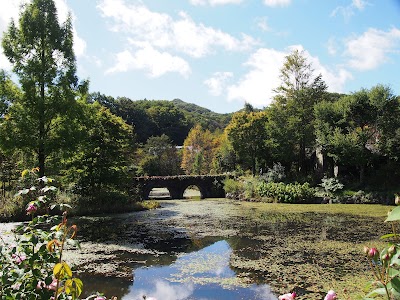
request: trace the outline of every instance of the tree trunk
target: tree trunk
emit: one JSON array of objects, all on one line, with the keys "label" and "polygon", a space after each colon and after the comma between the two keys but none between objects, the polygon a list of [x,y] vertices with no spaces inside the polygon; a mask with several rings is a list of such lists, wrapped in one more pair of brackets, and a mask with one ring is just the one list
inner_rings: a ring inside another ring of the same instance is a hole
[{"label": "tree trunk", "polygon": [[39,177],[43,177],[45,174],[45,153],[44,146],[42,145],[39,146],[38,157]]},{"label": "tree trunk", "polygon": [[365,177],[365,165],[361,165],[360,167],[359,182],[362,185],[364,183]]}]

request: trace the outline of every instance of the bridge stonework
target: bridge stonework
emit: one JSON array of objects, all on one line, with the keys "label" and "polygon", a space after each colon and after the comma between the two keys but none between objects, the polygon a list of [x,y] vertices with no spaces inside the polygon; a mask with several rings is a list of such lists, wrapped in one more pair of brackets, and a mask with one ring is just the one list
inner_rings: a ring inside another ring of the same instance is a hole
[{"label": "bridge stonework", "polygon": [[138,194],[143,199],[149,199],[150,191],[154,188],[168,188],[172,200],[173,199],[184,199],[183,195],[186,189],[190,186],[197,186],[200,192],[201,199],[208,198],[225,198],[225,192],[223,188],[223,182],[227,177],[227,175],[200,175],[196,176],[190,175],[181,175],[179,176],[151,176],[137,177],[133,178],[132,190],[134,194]]}]

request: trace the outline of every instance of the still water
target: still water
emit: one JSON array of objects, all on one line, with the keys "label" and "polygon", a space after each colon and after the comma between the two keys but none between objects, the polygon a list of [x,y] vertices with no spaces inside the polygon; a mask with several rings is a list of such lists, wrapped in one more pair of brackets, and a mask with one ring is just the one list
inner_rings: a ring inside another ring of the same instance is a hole
[{"label": "still water", "polygon": [[69,264],[74,265],[75,273],[83,280],[86,296],[99,291],[108,297],[114,296],[126,300],[141,300],[145,296],[163,300],[197,299],[195,300],[276,299],[279,294],[296,291],[298,300],[306,299],[311,300],[323,299],[326,291],[332,288],[342,279],[367,276],[369,270],[361,251],[364,245],[372,246],[379,242],[380,236],[390,231],[389,225],[382,223],[389,207],[356,205],[289,205],[240,202],[223,199],[196,200],[163,200],[161,209],[108,216],[82,217],[68,220],[79,227],[78,238],[81,243],[81,249],[66,249],[63,256]]},{"label": "still water", "polygon": [[[382,223],[388,208],[379,206],[327,205],[285,205],[239,202],[222,199],[197,200],[161,200],[162,208],[150,211],[110,216],[86,217],[73,220],[78,226],[82,250],[67,250],[67,259],[76,265],[85,286],[84,290],[89,294],[98,291],[108,296],[116,296],[120,299],[142,299],[143,295],[163,300],[194,299],[276,299],[279,294],[296,291],[299,299],[323,299],[325,291],[331,288],[330,283],[356,272],[363,276],[368,269],[362,254],[363,245],[371,245],[391,229]],[[371,215],[371,208],[378,213]]]},{"label": "still water", "polygon": [[103,279],[87,278],[86,282],[91,282],[90,286],[85,287],[94,293],[99,286],[104,287],[108,290],[112,288],[113,292],[123,299],[142,300],[144,295],[158,299],[168,300],[193,299],[262,299],[276,299],[267,284],[251,284],[244,287],[240,286],[236,286],[236,274],[229,265],[229,261],[232,249],[224,239],[197,251],[180,256],[175,262],[168,266],[156,266],[139,268],[134,271],[133,277],[133,281],[128,288],[119,284],[123,281],[113,280],[107,281]]}]

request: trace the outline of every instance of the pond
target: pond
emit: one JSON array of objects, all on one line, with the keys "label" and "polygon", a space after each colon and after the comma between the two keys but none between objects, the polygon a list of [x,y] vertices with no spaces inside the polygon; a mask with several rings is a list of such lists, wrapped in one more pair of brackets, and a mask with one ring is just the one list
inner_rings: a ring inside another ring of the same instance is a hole
[{"label": "pond", "polygon": [[358,283],[368,280],[368,267],[362,251],[364,245],[378,245],[380,236],[391,230],[383,222],[389,207],[375,205],[293,205],[240,202],[223,199],[207,199],[203,200],[162,200],[160,209],[149,211],[108,216],[82,217],[71,221],[78,225],[81,250],[66,249],[66,260],[75,266],[79,276],[84,282],[84,289],[87,294],[98,291],[108,296],[116,296],[120,299],[143,299],[143,295],[163,300],[196,299],[276,299],[279,294],[294,291],[299,295],[297,299],[323,299],[325,291],[345,287],[349,290],[348,282]]}]

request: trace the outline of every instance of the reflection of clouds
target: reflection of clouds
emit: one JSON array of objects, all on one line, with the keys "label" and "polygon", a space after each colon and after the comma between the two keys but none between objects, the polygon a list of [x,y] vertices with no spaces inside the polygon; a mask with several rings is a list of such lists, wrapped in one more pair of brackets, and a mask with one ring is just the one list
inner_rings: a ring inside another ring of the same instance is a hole
[{"label": "reflection of clouds", "polygon": [[125,299],[139,300],[143,300],[143,295],[145,295],[149,298],[152,297],[158,300],[182,300],[187,298],[193,293],[194,289],[194,285],[192,284],[173,285],[167,282],[160,280],[154,281],[154,286],[151,291],[141,290],[134,292],[132,296],[128,295]]},{"label": "reflection of clouds", "polygon": [[253,290],[258,298],[256,299],[265,300],[277,300],[277,298],[271,291],[270,287],[267,285],[263,285],[261,286],[257,286],[251,287],[251,290]]},{"label": "reflection of clouds", "polygon": [[221,299],[240,299],[277,300],[276,296],[272,293],[270,287],[266,285],[257,285],[251,284],[240,276],[236,276],[235,272],[231,269],[229,264],[232,251],[231,247],[226,241],[222,240],[200,250],[192,253],[181,255],[174,263],[169,266],[143,268],[135,270],[134,283],[131,287],[129,294],[123,297],[124,300],[143,300],[143,295],[147,296],[147,299],[168,300],[185,300],[194,299],[198,300]]}]

